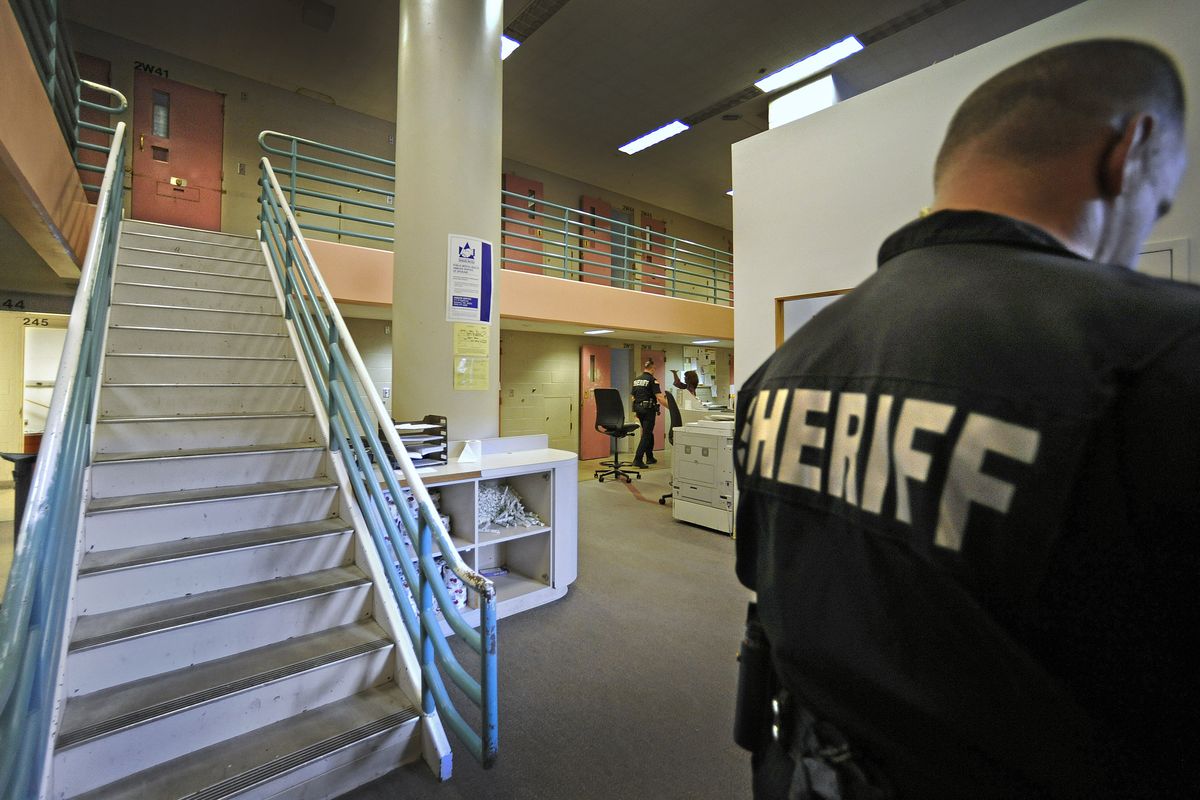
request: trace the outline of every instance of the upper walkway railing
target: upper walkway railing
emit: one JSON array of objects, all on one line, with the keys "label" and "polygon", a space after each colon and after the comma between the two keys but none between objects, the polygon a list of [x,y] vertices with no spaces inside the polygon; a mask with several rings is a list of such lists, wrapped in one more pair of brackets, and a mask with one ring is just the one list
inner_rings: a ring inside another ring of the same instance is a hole
[{"label": "upper walkway railing", "polygon": [[[733,258],[730,252],[635,225],[615,217],[596,214],[502,190],[500,264],[504,268],[590,283],[723,305],[733,305]],[[395,161],[279,132],[263,130],[257,138],[264,152],[283,159],[275,165],[281,184],[303,230],[378,247],[394,244]]]},{"label": "upper walkway railing", "polygon": [[[63,136],[80,171],[102,174],[105,169],[104,161],[92,163],[82,157],[84,151],[98,152],[107,158],[115,128],[82,118],[81,110],[94,111],[109,116],[122,113],[129,107],[126,98],[115,89],[81,78],[59,0],[9,0]],[[87,89],[106,94],[113,100],[114,105],[104,105],[84,99],[82,93]],[[83,183],[84,190],[96,193],[101,187],[97,184]],[[87,137],[87,132],[101,133],[103,137]]]},{"label": "upper walkway railing", "polygon": [[[486,768],[496,759],[498,730],[496,600],[494,584],[464,564],[403,445],[314,260],[282,186],[267,158],[261,159],[261,231],[286,296],[286,316],[294,322],[306,362],[315,381],[329,419],[329,447],[340,454],[409,635],[420,659],[422,678],[422,707],[426,714],[436,713]],[[440,555],[466,587],[478,597],[480,624],[478,632],[465,621],[450,598],[433,557]],[[478,681],[462,667],[448,645],[440,623],[442,618],[480,658]],[[466,722],[453,704],[442,677],[442,669],[482,712],[480,733]],[[405,487],[400,483],[385,454],[384,443],[398,461]],[[417,501],[417,515],[410,509],[401,488],[407,489]],[[395,521],[381,479],[399,514],[402,527]],[[368,453],[378,454],[381,474],[377,476]]]},{"label": "upper walkway railing", "polygon": [[99,194],[97,209],[71,315],[33,479],[18,534],[18,540],[0,617],[0,798],[14,800],[38,797],[54,715],[56,690],[66,627],[86,475],[91,453],[94,405],[98,388],[102,346],[109,305],[122,204],[125,123],[118,123]]}]

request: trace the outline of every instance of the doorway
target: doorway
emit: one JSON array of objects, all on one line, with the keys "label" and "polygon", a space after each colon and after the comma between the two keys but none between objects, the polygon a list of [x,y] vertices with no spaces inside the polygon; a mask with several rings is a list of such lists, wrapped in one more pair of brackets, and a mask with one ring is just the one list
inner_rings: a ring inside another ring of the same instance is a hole
[{"label": "doorway", "polygon": [[540,212],[537,201],[543,198],[543,183],[505,172],[502,177],[502,186],[504,190],[528,197],[524,202],[512,197],[503,197],[504,206],[515,206],[524,205],[526,209],[518,210],[508,207],[502,209],[502,255],[506,269],[543,275],[543,249],[540,227],[545,226],[545,221],[537,219]]},{"label": "doorway", "polygon": [[131,216],[140,220],[217,231],[221,226],[222,159],[224,98],[221,94],[139,71],[135,73],[133,106],[134,134]]}]

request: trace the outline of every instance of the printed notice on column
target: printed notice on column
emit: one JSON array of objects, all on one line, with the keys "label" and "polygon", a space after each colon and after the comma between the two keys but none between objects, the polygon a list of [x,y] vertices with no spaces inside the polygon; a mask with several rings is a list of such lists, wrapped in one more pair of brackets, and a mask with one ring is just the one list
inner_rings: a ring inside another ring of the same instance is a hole
[{"label": "printed notice on column", "polygon": [[450,234],[448,240],[447,291],[447,307],[446,318],[448,322],[490,323],[492,314],[492,244],[479,238]]},{"label": "printed notice on column", "polygon": [[489,387],[489,373],[490,359],[486,357],[463,356],[455,355],[453,359],[453,389],[461,391],[486,391]]}]

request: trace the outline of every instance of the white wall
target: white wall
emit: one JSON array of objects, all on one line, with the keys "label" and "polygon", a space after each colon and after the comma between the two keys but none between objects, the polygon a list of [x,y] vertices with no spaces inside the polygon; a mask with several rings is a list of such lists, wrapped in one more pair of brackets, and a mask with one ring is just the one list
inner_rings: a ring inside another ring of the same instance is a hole
[{"label": "white wall", "polygon": [[[1040,22],[803,119],[733,145],[734,233],[737,267],[735,318],[735,353],[743,376],[750,374],[774,349],[774,298],[852,287],[873,273],[878,246],[889,233],[911,220],[932,200],[932,164],[952,113],[973,88],[1001,69],[1047,47],[1078,39],[1105,36],[1142,39],[1162,46],[1176,57],[1190,91],[1187,125],[1190,132],[1190,170],[1180,190],[1173,212],[1156,227],[1150,241],[1185,238],[1195,241],[1200,232],[1200,12],[1200,2],[1171,0],[1090,0]],[[1195,244],[1191,245],[1191,280],[1200,281]]]}]

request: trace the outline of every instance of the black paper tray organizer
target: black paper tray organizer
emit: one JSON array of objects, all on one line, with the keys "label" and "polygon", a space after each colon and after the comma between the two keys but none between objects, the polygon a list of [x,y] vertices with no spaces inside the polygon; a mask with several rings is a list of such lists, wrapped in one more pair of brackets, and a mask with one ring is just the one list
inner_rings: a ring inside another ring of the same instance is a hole
[{"label": "black paper tray organizer", "polygon": [[[447,417],[427,414],[421,421],[394,422],[397,435],[415,467],[425,467],[445,465],[448,461]],[[393,469],[399,469],[399,464],[385,438],[381,435],[381,444]],[[372,461],[377,461],[375,454],[371,453]]]}]

